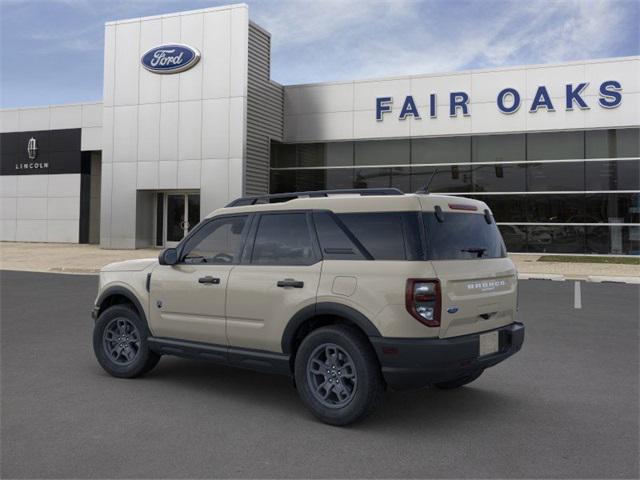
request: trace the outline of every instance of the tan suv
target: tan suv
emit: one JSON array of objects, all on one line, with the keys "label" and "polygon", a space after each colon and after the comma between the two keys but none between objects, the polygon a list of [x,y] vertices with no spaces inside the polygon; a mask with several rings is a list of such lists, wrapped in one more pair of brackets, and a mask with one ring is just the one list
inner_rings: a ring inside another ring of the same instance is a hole
[{"label": "tan suv", "polygon": [[427,194],[406,194],[394,189],[307,192],[241,198],[205,218],[176,248],[166,248],[157,259],[120,262],[103,267],[93,314],[95,321],[93,344],[99,364],[114,377],[135,377],[150,371],[166,353],[292,376],[302,400],[318,419],[341,426],[361,419],[377,406],[385,388],[400,389],[429,386],[456,388],[477,379],[483,371],[519,351],[524,340],[524,326],[516,321],[517,275],[488,206],[482,202],[465,198]]}]

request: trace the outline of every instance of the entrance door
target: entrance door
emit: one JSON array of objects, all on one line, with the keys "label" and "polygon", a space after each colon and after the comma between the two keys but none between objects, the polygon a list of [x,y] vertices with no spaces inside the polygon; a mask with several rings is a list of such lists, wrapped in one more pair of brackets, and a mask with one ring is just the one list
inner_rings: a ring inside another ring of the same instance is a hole
[{"label": "entrance door", "polygon": [[195,193],[167,193],[165,196],[165,206],[164,211],[166,212],[164,220],[165,226],[164,230],[165,234],[164,243],[166,247],[175,247],[180,240],[194,227],[200,222],[200,195]]}]

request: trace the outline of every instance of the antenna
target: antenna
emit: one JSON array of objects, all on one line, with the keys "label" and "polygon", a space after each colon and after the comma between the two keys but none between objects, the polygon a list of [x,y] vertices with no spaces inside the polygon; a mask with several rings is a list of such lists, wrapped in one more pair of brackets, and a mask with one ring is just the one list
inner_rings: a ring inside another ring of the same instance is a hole
[{"label": "antenna", "polygon": [[423,187],[419,189],[416,193],[421,193],[428,194],[429,192],[429,188],[434,178],[438,171],[438,167],[436,167],[429,180]]}]

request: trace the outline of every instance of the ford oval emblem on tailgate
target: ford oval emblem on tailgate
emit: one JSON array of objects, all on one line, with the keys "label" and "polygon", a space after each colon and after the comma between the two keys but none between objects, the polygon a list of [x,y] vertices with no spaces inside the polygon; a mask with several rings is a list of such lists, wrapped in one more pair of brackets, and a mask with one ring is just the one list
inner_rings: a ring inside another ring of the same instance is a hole
[{"label": "ford oval emblem on tailgate", "polygon": [[449,307],[447,310],[448,313],[453,314],[457,313],[459,309],[457,308],[459,307]]}]

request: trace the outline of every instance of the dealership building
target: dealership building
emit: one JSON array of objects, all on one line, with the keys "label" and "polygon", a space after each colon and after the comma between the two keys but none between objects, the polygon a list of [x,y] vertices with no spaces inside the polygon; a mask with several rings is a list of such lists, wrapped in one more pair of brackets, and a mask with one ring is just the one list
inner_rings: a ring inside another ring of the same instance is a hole
[{"label": "dealership building", "polygon": [[208,213],[243,195],[331,189],[395,187],[405,192],[417,191],[430,182],[429,191],[483,199],[492,209],[510,252],[640,255],[640,56],[438,74],[419,72],[411,76],[283,86],[270,79],[270,34],[250,20],[248,6],[238,5],[106,23],[105,27],[103,102],[0,110],[0,234],[3,241],[98,243],[104,248],[140,248],[175,244]]}]

